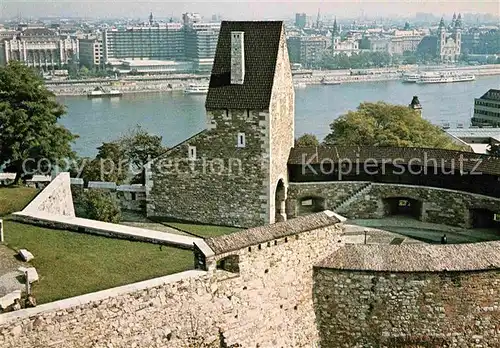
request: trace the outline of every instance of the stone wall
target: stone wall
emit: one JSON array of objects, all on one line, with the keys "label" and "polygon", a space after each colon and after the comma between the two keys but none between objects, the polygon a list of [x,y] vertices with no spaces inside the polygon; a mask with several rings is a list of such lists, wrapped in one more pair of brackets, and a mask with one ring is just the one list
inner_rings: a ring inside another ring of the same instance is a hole
[{"label": "stone wall", "polygon": [[[229,347],[237,344],[241,347],[311,347],[318,339],[312,296],[313,280],[313,266],[342,245],[339,224],[282,238],[234,251],[230,255],[239,257],[238,274],[211,268],[208,272],[194,271],[100,292],[16,312],[0,315],[0,346],[6,348],[51,347],[55,348],[106,347],[203,347]],[[212,267],[229,254],[221,254],[207,259]]]},{"label": "stone wall", "polygon": [[265,184],[269,186],[270,205],[268,223],[275,223],[276,211],[281,211],[281,207],[280,202],[286,197],[275,199],[278,180],[282,180],[285,187],[288,185],[287,164],[290,150],[294,145],[294,137],[295,97],[285,34],[283,27],[281,34],[280,43],[280,48],[278,52],[275,75],[273,83],[273,90],[271,98],[269,134],[270,134],[270,181]]},{"label": "stone wall", "polygon": [[32,212],[42,212],[46,213],[74,217],[75,215],[71,190],[69,173],[61,173],[44,188],[23,211],[27,213]]},{"label": "stone wall", "polygon": [[496,270],[480,272],[401,273],[381,272],[347,271],[322,268],[315,268],[314,297],[322,347],[412,347],[461,347],[465,348],[478,347],[500,347],[500,271]]},{"label": "stone wall", "polygon": [[[268,169],[262,158],[262,149],[268,141],[266,138],[269,115],[268,111],[228,110],[213,110],[207,112],[209,126],[207,130],[185,141],[151,163],[150,189],[148,189],[148,216],[166,217],[219,225],[230,225],[247,227],[262,225],[266,222],[268,199],[262,184],[269,179]],[[238,147],[238,133],[245,133],[245,147]],[[189,147],[196,147],[196,159],[188,159]]]},{"label": "stone wall", "polygon": [[[419,217],[422,221],[427,222],[453,225],[466,228],[472,227],[470,209],[488,209],[494,212],[500,212],[500,199],[466,192],[422,186],[390,184],[376,184],[372,183],[369,190],[354,201],[337,212],[349,218],[381,218],[388,214],[387,209],[384,204],[384,199],[391,198],[410,198],[422,202],[422,209]],[[291,183],[289,188],[287,204],[287,210],[292,214],[298,215],[300,200],[305,197],[323,197],[326,205],[322,208],[332,210],[335,205],[341,202],[368,184],[367,182],[326,182],[324,183]]]}]

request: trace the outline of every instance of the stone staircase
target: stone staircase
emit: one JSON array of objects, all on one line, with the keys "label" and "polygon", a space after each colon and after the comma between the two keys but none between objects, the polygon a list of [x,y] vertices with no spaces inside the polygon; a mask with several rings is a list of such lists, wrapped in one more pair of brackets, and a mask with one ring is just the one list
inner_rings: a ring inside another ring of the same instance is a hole
[{"label": "stone staircase", "polygon": [[367,183],[353,194],[334,206],[332,210],[333,211],[337,213],[340,213],[351,204],[365,194],[371,189],[372,183]]}]

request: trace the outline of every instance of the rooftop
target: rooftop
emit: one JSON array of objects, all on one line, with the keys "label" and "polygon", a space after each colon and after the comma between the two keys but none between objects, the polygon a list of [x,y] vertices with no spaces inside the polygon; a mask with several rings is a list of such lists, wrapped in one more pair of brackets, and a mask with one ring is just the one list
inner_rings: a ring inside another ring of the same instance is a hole
[{"label": "rooftop", "polygon": [[283,222],[253,228],[227,235],[205,239],[206,244],[212,249],[215,254],[220,254],[241,249],[250,246],[271,241],[276,239],[333,225],[342,221],[342,217],[330,211],[326,211],[299,217]]},{"label": "rooftop", "polygon": [[[205,105],[206,109],[250,109],[265,110],[269,108],[281,33],[283,26],[283,21],[222,21],[210,82],[210,86]],[[231,58],[231,38],[230,33],[234,31],[244,31],[245,76],[243,85],[230,84]]]},{"label": "rooftop", "polygon": [[[493,156],[471,152],[458,151],[432,148],[397,147],[353,146],[332,146],[330,147],[322,146],[320,147],[313,147],[295,148],[291,149],[288,161],[289,165],[319,164],[323,161],[328,161],[328,163],[336,163],[349,160],[353,163],[369,162],[371,164],[375,162],[388,164],[390,160],[395,161],[399,164],[408,164],[412,159],[414,164],[421,163],[433,163],[435,158],[437,164],[444,168],[457,168],[459,163],[463,163],[462,168],[465,171],[481,172],[485,174],[500,175],[500,157]],[[419,162],[414,161],[419,158]]]},{"label": "rooftop", "polygon": [[500,269],[500,242],[485,242],[483,243],[437,245],[421,244],[387,245],[378,244],[370,245],[348,245],[338,250],[320,263],[317,267],[344,270],[402,272],[431,272],[454,271],[470,271],[494,269]]}]

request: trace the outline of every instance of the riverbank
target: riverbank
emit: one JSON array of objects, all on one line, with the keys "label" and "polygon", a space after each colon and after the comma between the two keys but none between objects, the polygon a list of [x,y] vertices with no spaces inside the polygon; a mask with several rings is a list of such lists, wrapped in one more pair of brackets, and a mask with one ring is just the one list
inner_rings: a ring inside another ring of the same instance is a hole
[{"label": "riverbank", "polygon": [[[102,86],[119,90],[125,94],[154,92],[175,91],[182,91],[191,84],[204,83],[208,83],[208,78],[204,76],[186,78],[158,76],[154,77],[133,77],[129,76],[125,78],[117,80],[111,80],[94,81],[87,83],[80,81],[76,83],[67,83],[61,82],[57,84],[47,84],[48,89],[55,93],[58,96],[83,96],[98,86]],[[402,73],[395,69],[389,69],[375,69],[365,70],[366,75],[351,75],[349,70],[312,71],[312,74],[303,76],[293,76],[294,82],[307,85],[319,85],[323,79],[334,82],[345,83],[370,82],[402,80]],[[454,71],[473,74],[477,76],[485,76],[500,75],[500,65],[490,65],[473,67],[468,66],[462,67],[447,67],[439,69],[442,71]],[[435,71],[439,67],[422,67],[419,71]]]}]

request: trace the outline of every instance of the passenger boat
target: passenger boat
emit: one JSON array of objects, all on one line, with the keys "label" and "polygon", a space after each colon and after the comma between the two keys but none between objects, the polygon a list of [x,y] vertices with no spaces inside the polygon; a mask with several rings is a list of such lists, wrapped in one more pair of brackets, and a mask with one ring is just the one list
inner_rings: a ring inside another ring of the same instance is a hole
[{"label": "passenger boat", "polygon": [[416,83],[419,78],[421,77],[421,74],[417,73],[405,73],[407,74],[403,74],[403,82],[408,83]]},{"label": "passenger boat", "polygon": [[296,88],[306,88],[307,86],[307,84],[302,82],[298,83],[295,83],[294,86]]},{"label": "passenger boat", "polygon": [[122,96],[123,93],[121,91],[117,90],[108,89],[101,86],[95,88],[95,89],[91,91],[86,95],[90,98],[109,97],[118,97]]},{"label": "passenger boat", "polygon": [[184,89],[184,93],[189,94],[206,94],[208,93],[209,85],[207,84],[191,84],[186,88]]},{"label": "passenger boat", "polygon": [[441,72],[443,73],[422,74],[416,82],[418,84],[446,83],[475,81],[475,76],[472,74],[465,73],[447,72]]}]

